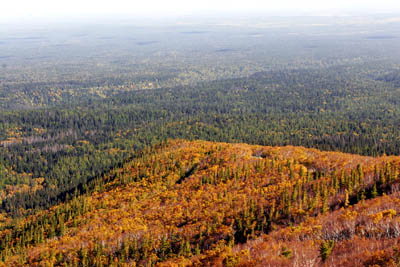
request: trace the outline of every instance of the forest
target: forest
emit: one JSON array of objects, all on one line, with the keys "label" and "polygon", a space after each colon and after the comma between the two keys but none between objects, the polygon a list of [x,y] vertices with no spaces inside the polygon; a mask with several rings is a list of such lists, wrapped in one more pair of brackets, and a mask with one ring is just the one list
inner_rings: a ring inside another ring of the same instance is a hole
[{"label": "forest", "polygon": [[[234,266],[359,266],[393,266],[400,263],[397,226],[400,141],[400,82],[399,23],[383,23],[379,17],[373,27],[347,17],[336,23],[327,18],[298,18],[298,24],[286,26],[284,18],[274,18],[255,28],[239,21],[240,26],[212,24],[156,26],[123,25],[104,27],[93,25],[55,31],[44,28],[22,33],[0,29],[0,265],[23,266],[171,266],[177,265]],[[345,252],[356,245],[359,252]],[[326,26],[315,26],[316,21]]]},{"label": "forest", "polygon": [[[299,70],[288,72],[257,73],[247,78],[241,78],[198,84],[194,87],[180,87],[129,92],[105,99],[68,106],[32,110],[4,111],[1,120],[3,138],[0,161],[3,169],[0,187],[3,191],[2,209],[9,214],[17,215],[23,210],[34,210],[38,208],[47,208],[61,200],[65,194],[80,184],[105,173],[113,167],[134,156],[135,152],[146,146],[171,138],[197,139],[267,145],[295,145],[367,155],[398,154],[400,133],[399,128],[400,109],[395,97],[397,92],[393,84],[370,80],[364,84],[368,89],[359,87],[359,80],[344,77],[336,78],[337,74],[344,70],[329,69],[327,73]],[[283,85],[286,90],[279,90]]]},{"label": "forest", "polygon": [[5,227],[0,233],[2,238],[0,258],[6,265],[53,266],[176,266],[266,266],[307,266],[311,264],[325,266],[391,266],[400,262],[398,242],[400,234],[399,205],[399,190],[400,156],[371,157],[290,146],[278,147],[196,141],[171,140],[145,149],[134,159],[113,170],[108,174],[87,183],[70,195],[64,203],[54,206],[48,210],[15,221],[11,227]]}]

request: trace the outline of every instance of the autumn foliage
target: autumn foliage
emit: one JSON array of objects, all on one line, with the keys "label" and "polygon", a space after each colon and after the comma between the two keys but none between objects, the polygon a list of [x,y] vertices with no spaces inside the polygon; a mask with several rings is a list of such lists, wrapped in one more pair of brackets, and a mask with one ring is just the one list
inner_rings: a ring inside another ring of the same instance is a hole
[{"label": "autumn foliage", "polygon": [[76,190],[65,203],[8,225],[0,233],[0,265],[19,266],[110,266],[303,266],[395,266],[400,263],[400,248],[398,243],[400,235],[400,208],[399,177],[400,157],[367,157],[336,152],[326,152],[300,147],[269,147],[197,141],[172,140],[164,144],[146,149],[136,158],[105,176],[94,180]]}]

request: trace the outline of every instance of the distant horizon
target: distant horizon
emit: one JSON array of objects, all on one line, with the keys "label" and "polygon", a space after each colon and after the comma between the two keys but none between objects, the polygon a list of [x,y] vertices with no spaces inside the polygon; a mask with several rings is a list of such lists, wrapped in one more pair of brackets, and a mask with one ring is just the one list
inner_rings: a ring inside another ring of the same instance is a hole
[{"label": "distant horizon", "polygon": [[117,17],[119,19],[153,20],[166,20],[187,18],[228,17],[273,16],[282,17],[305,16],[358,16],[391,15],[400,14],[400,3],[393,0],[383,0],[379,1],[373,0],[342,0],[326,3],[314,0],[307,0],[299,2],[291,0],[282,0],[278,2],[272,3],[249,0],[244,3],[240,1],[217,0],[193,1],[173,0],[166,2],[158,0],[150,0],[143,2],[115,0],[111,3],[104,0],[91,0],[81,1],[75,0],[54,2],[49,0],[42,0],[34,1],[21,0],[4,3],[0,12],[0,23],[4,24],[53,22],[69,20],[77,20],[81,21],[97,19],[109,19]]},{"label": "distant horizon", "polygon": [[55,26],[68,24],[69,25],[91,25],[106,24],[110,25],[115,24],[127,24],[138,23],[138,25],[165,26],[192,24],[194,25],[207,23],[207,24],[222,20],[239,19],[238,23],[247,20],[258,21],[263,20],[311,18],[320,19],[327,18],[369,18],[374,19],[391,17],[396,19],[396,22],[400,20],[400,11],[380,13],[364,12],[344,12],[320,13],[287,13],[243,12],[217,13],[219,12],[199,13],[194,15],[154,16],[137,16],[118,14],[103,14],[79,15],[71,15],[57,18],[51,17],[34,18],[30,17],[22,18],[10,18],[6,19],[0,17],[0,28],[11,26],[31,26],[50,25]]}]

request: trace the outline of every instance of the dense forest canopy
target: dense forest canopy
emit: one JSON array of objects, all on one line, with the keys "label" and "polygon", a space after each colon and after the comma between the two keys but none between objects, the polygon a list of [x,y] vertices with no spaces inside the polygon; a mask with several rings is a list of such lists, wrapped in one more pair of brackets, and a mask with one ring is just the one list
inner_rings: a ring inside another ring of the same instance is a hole
[{"label": "dense forest canopy", "polygon": [[240,266],[264,266],[270,264],[277,266],[306,266],[310,261],[319,266],[367,266],[372,263],[398,263],[399,213],[399,184],[400,156],[370,157],[289,146],[283,147],[269,147],[199,141],[171,140],[165,143],[146,148],[132,160],[75,190],[65,202],[25,219],[15,220],[14,224],[0,230],[0,260],[12,265],[139,266]]},{"label": "dense forest canopy", "polygon": [[[323,150],[346,152],[365,156],[400,155],[400,25],[394,17],[379,16],[371,18],[360,17],[276,18],[266,19],[255,25],[245,20],[189,24],[185,21],[171,25],[145,25],[126,23],[110,26],[101,25],[38,27],[27,30],[0,27],[0,230],[14,229],[20,219],[57,205],[63,205],[83,194],[95,191],[91,186],[113,171],[142,156],[144,152],[171,139],[201,140],[274,146],[294,145]],[[381,182],[376,190],[378,195],[389,188]],[[6,243],[15,249],[16,232]],[[364,193],[371,197],[373,187],[367,187]],[[58,228],[50,235],[55,236],[63,232]],[[139,174],[140,180],[148,175]]]}]

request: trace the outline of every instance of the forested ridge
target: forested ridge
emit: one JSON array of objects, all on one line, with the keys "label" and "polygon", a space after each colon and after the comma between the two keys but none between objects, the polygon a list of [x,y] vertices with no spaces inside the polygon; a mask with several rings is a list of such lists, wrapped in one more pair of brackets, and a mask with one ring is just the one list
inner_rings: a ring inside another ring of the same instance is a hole
[{"label": "forested ridge", "polygon": [[[399,211],[398,201],[400,158],[395,156],[369,157],[333,152],[323,152],[302,147],[268,147],[198,141],[171,140],[166,143],[147,148],[134,159],[100,178],[93,180],[75,191],[63,204],[57,205],[48,210],[16,221],[1,231],[1,259],[5,264],[39,266],[47,265],[112,266],[173,266],[173,264],[219,266],[264,266],[269,264],[279,266],[316,264],[330,266],[367,266],[371,263],[398,263]],[[365,250],[366,242],[370,244],[369,249]]]},{"label": "forested ridge", "polygon": [[21,211],[48,207],[62,200],[64,194],[80,184],[106,172],[116,165],[133,156],[134,152],[146,146],[171,138],[197,139],[271,145],[300,145],[328,150],[336,150],[367,155],[399,154],[399,126],[400,111],[397,103],[398,91],[393,84],[370,79],[364,81],[363,87],[358,80],[351,79],[353,74],[345,73],[346,67],[337,67],[326,70],[295,70],[287,72],[275,72],[258,73],[249,77],[201,83],[194,86],[125,92],[113,97],[51,108],[24,110],[2,111],[0,126],[2,139],[0,152],[1,172],[0,187],[3,191],[2,210],[17,216]]},{"label": "forested ridge", "polygon": [[398,18],[387,15],[374,17],[324,17],[211,19],[207,24],[184,19],[183,23],[140,25],[135,21],[112,25],[85,24],[68,27],[38,25],[20,29],[0,26],[0,266],[127,266],[174,266],[178,265],[213,266],[394,266],[399,264],[398,229],[398,190],[400,143],[400,35]]}]

